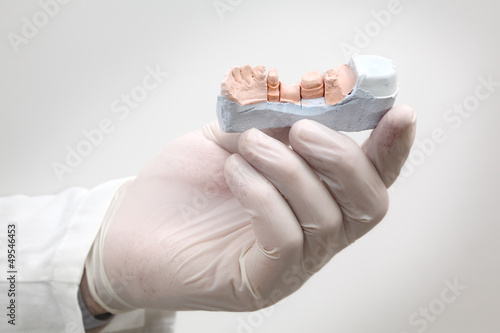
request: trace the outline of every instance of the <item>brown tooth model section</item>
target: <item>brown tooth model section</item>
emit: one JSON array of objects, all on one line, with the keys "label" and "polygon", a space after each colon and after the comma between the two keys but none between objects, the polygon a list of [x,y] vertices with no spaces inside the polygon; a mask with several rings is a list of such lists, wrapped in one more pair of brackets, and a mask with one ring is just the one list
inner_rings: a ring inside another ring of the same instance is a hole
[{"label": "brown tooth model section", "polygon": [[324,76],[325,88],[325,103],[331,105],[336,104],[344,99],[353,89],[356,83],[356,75],[352,68],[346,64],[344,64],[334,69],[331,69],[326,72]]},{"label": "brown tooth model section", "polygon": [[301,81],[301,97],[304,99],[311,99],[320,98],[324,96],[324,88],[323,77],[319,71],[313,71],[315,72],[310,72],[304,75]]},{"label": "brown tooth model section", "polygon": [[301,96],[300,89],[300,85],[298,82],[293,85],[287,85],[283,83],[280,84],[281,90],[281,102],[286,102],[298,104],[300,103]]},{"label": "brown tooth model section", "polygon": [[325,103],[331,105],[336,104],[344,99],[353,89],[356,83],[357,78],[355,73],[350,66],[344,64],[334,69],[329,69],[323,76],[317,71],[307,73],[302,78],[301,82],[291,85],[287,85],[279,81],[278,71],[274,68],[270,70],[266,77],[266,70],[264,66],[257,66],[252,68],[249,64],[241,67],[233,67],[226,75],[221,85],[221,93],[228,99],[243,105],[258,103],[267,101],[272,102],[285,102],[299,104],[301,99],[312,99],[325,97]]},{"label": "brown tooth model section", "polygon": [[229,100],[235,101],[241,105],[245,105],[263,102],[267,102],[267,93],[266,70],[264,66],[257,66],[252,68],[250,65],[245,65],[241,67],[233,67],[225,76],[221,85],[221,94],[225,96]]},{"label": "brown tooth model section", "polygon": [[280,102],[280,84],[277,70],[273,68],[269,72],[267,78],[267,100],[270,102]]}]

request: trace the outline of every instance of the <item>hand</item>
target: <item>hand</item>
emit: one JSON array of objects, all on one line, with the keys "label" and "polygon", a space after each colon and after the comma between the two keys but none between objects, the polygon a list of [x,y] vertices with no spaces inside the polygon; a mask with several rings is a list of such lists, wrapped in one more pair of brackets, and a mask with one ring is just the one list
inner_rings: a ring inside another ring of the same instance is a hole
[{"label": "hand", "polygon": [[416,119],[414,112],[408,107],[400,106],[388,111],[362,148],[345,135],[308,120],[298,121],[292,128],[263,132],[253,129],[241,134],[224,134],[216,123],[212,123],[173,142],[149,162],[136,179],[124,185],[117,195],[86,265],[87,275],[96,300],[106,310],[115,313],[136,308],[160,308],[168,310],[207,310],[246,311],[259,309],[275,303],[295,291],[313,274],[323,267],[334,255],[374,227],[384,216],[388,208],[387,188],[394,182],[408,154],[414,138]]}]

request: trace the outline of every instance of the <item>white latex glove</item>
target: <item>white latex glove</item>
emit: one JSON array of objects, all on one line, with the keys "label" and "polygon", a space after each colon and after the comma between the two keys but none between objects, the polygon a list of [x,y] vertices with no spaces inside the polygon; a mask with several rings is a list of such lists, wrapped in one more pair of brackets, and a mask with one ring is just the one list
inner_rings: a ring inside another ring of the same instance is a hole
[{"label": "white latex glove", "polygon": [[136,308],[159,308],[167,310],[210,310],[241,311],[256,310],[273,304],[295,291],[313,274],[326,264],[335,254],[373,228],[384,216],[388,208],[388,196],[386,188],[394,182],[408,154],[414,138],[416,119],[414,112],[409,107],[399,106],[389,111],[362,148],[345,135],[308,120],[299,121],[290,129],[271,131],[268,135],[254,129],[241,134],[227,134],[221,131],[216,123],[210,124],[175,141],[149,162],[136,179],[128,183],[120,190],[89,256],[86,267],[90,288],[96,301],[109,312],[117,313]]}]

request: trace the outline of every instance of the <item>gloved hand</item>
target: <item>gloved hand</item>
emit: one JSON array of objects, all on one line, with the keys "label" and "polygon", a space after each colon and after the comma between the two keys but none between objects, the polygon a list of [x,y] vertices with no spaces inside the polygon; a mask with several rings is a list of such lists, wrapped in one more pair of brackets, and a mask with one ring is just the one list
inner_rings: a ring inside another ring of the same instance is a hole
[{"label": "gloved hand", "polygon": [[117,313],[137,308],[159,308],[167,310],[207,310],[246,311],[259,309],[275,303],[295,291],[313,274],[323,267],[334,255],[374,227],[384,216],[388,208],[387,187],[393,183],[407,157],[414,138],[416,121],[415,113],[408,107],[400,106],[388,111],[362,148],[345,135],[308,120],[299,121],[291,128],[264,132],[252,129],[242,134],[229,134],[222,132],[216,123],[212,123],[175,141],[150,161],[135,179],[125,184],[118,192],[86,262],[86,270],[90,289],[96,301],[109,312]]}]

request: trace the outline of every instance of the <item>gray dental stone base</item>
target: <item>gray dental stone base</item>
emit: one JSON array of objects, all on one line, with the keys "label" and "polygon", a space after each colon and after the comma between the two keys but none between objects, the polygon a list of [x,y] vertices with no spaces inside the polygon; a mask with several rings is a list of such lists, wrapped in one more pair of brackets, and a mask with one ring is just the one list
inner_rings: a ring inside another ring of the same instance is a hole
[{"label": "gray dental stone base", "polygon": [[334,130],[352,132],[366,130],[375,128],[382,117],[394,104],[397,93],[388,97],[375,97],[368,92],[355,88],[354,92],[347,96],[340,102],[335,105],[326,105],[323,99],[303,101],[302,104],[266,102],[248,105],[241,105],[235,102],[228,100],[222,95],[218,95],[217,106],[217,113],[219,124],[224,132],[233,133],[243,132],[251,128],[263,129],[289,127],[301,119],[308,119],[316,121]]}]

